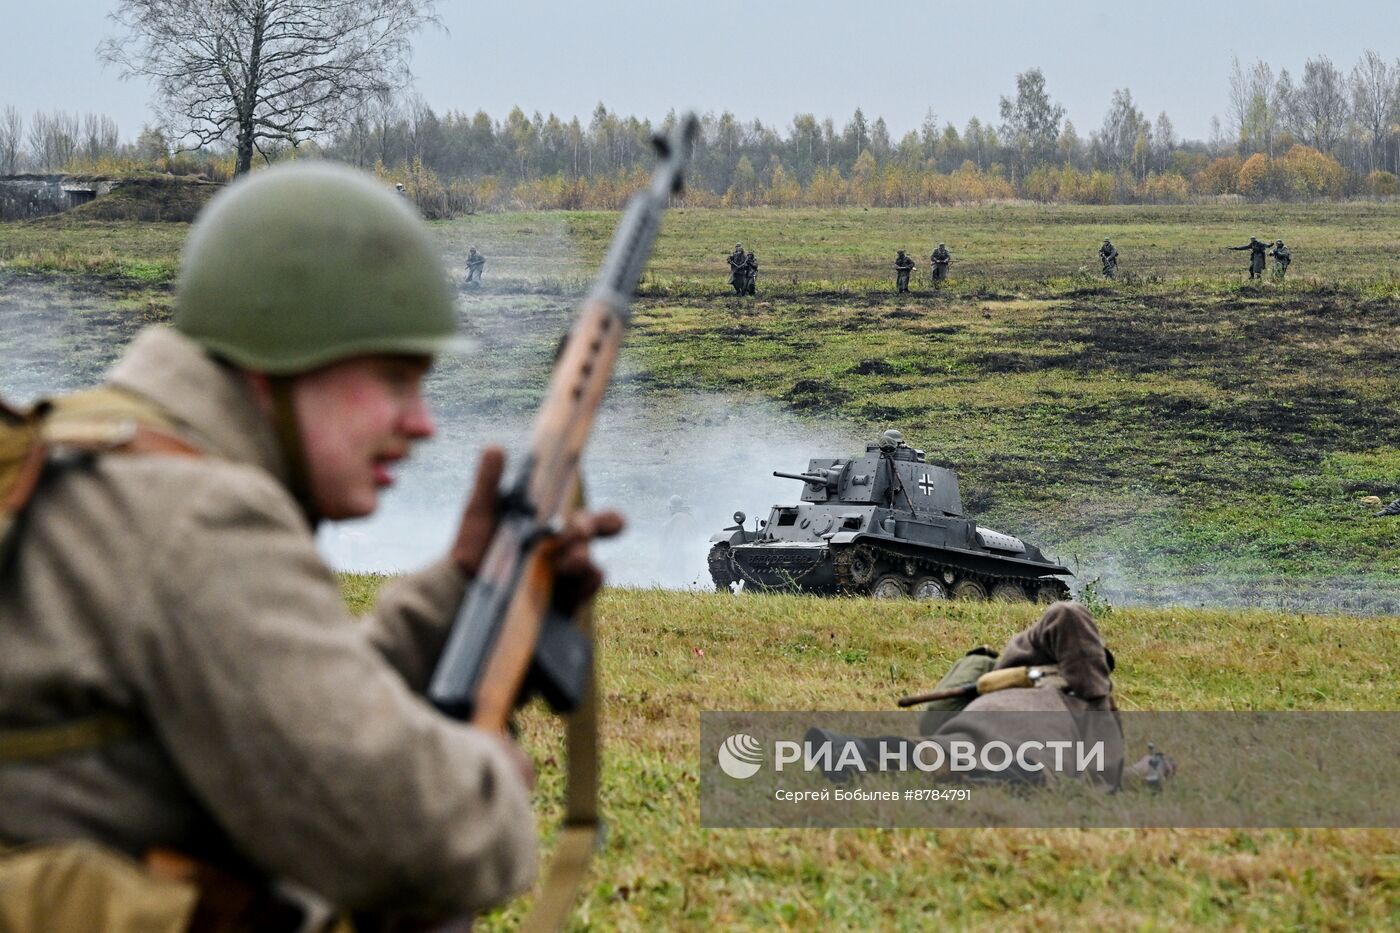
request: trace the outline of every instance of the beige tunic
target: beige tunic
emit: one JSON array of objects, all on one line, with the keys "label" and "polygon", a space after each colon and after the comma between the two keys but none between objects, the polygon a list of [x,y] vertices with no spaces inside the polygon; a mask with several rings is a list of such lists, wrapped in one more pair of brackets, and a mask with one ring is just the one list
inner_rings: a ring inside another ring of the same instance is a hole
[{"label": "beige tunic", "polygon": [[312,530],[283,485],[284,468],[271,430],[238,377],[169,328],[140,334],[108,379],[161,405],[206,457],[112,455],[62,467],[44,484],[29,511],[14,561],[0,570],[0,727],[15,728],[111,711],[138,717],[150,731],[103,748],[0,769],[0,842],[85,838],[138,854],[157,843],[211,858],[234,853],[270,875],[293,879],[344,907],[454,912],[479,908],[519,892],[533,881],[535,830],[528,794],[500,742],[439,715],[420,697],[466,582],[446,561],[386,587],[372,616],[358,623],[345,609],[335,578],[313,547]]}]

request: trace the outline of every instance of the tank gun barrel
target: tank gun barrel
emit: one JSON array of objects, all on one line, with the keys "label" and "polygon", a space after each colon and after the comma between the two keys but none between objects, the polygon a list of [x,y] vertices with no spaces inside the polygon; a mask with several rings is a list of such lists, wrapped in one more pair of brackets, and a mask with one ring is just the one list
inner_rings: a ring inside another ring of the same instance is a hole
[{"label": "tank gun barrel", "polygon": [[774,471],[772,475],[776,477],[795,479],[799,479],[809,483],[815,483],[825,484],[830,480],[826,474],[818,473],[807,473],[799,474]]}]

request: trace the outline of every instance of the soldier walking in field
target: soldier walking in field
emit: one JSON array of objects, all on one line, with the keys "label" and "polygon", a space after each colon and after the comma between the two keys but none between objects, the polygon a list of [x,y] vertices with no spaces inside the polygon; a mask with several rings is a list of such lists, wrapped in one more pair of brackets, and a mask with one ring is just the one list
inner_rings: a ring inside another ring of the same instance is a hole
[{"label": "soldier walking in field", "polygon": [[1105,278],[1111,279],[1115,278],[1119,254],[1109,237],[1105,237],[1098,253],[1101,263],[1102,273]]},{"label": "soldier walking in field", "polygon": [[756,283],[758,274],[759,265],[754,253],[751,249],[746,255],[744,264],[745,280],[745,293],[749,296],[756,296]]},{"label": "soldier walking in field", "polygon": [[934,287],[940,287],[942,282],[946,280],[952,258],[944,243],[939,243],[930,256],[932,281]]},{"label": "soldier walking in field", "polygon": [[741,243],[736,243],[733,252],[726,258],[731,271],[729,281],[736,294],[741,295],[747,294],[748,286],[748,277],[746,267],[747,257]]},{"label": "soldier walking in field", "polygon": [[[488,448],[453,546],[430,567],[387,584],[368,618],[353,619],[313,540],[318,523],[372,514],[402,460],[436,428],[421,387],[434,356],[457,345],[457,313],[438,247],[418,212],[373,177],[330,162],[278,165],[235,182],[211,201],[186,238],[172,324],[143,330],[97,389],[58,399],[35,418],[52,455],[23,501],[7,495],[0,529],[0,854],[0,918],[38,917],[41,929],[103,929],[124,917],[131,929],[288,930],[313,928],[288,888],[328,909],[442,920],[469,914],[531,887],[535,859],[530,764],[514,739],[444,717],[423,696],[454,618],[495,531],[504,454]],[[603,512],[569,523],[554,566],[580,593],[596,589],[600,579],[585,550],[588,538],[620,529],[620,516]],[[4,408],[0,436],[11,441],[15,422]]]},{"label": "soldier walking in field", "polygon": [[1240,246],[1227,248],[1232,251],[1250,250],[1249,265],[1249,278],[1253,280],[1261,278],[1266,266],[1266,253],[1269,244],[1260,240],[1256,237],[1252,236],[1247,244]]},{"label": "soldier walking in field", "polygon": [[916,265],[913,259],[907,256],[905,250],[897,250],[897,256],[894,263],[896,274],[896,281],[897,293],[907,293],[910,276]]},{"label": "soldier walking in field", "polygon": [[478,252],[477,247],[471,246],[466,260],[467,276],[464,285],[472,287],[480,287],[482,283],[482,274],[486,260],[484,256]]},{"label": "soldier walking in field", "polygon": [[1283,239],[1277,239],[1274,244],[1274,248],[1269,254],[1274,260],[1274,276],[1276,280],[1281,281],[1285,278],[1286,273],[1291,261],[1291,253],[1285,245]]}]

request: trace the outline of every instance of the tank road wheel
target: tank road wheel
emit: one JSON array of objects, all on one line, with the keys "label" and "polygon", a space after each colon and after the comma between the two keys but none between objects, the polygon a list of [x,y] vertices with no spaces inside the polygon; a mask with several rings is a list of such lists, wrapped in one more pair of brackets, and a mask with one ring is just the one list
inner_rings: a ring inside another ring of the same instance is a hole
[{"label": "tank road wheel", "polygon": [[870,596],[879,599],[902,599],[908,596],[907,582],[901,577],[893,574],[886,574],[879,577],[870,588]]},{"label": "tank road wheel", "polygon": [[988,599],[988,593],[986,587],[978,581],[966,578],[959,580],[953,584],[951,592],[954,599],[966,601],[984,601]]},{"label": "tank road wheel", "polygon": [[1059,581],[1041,581],[1035,591],[1035,602],[1042,605],[1048,605],[1067,598],[1068,594],[1067,587]]},{"label": "tank road wheel", "polygon": [[860,586],[867,584],[874,579],[877,560],[874,552],[869,546],[857,546],[850,554],[848,565],[849,578],[853,584]]},{"label": "tank road wheel", "polygon": [[910,594],[915,600],[944,600],[948,598],[948,591],[942,580],[936,577],[924,576],[916,579],[911,587]]},{"label": "tank road wheel", "polygon": [[1025,589],[1019,583],[1012,581],[1000,581],[994,585],[991,591],[991,600],[1005,602],[1029,602]]}]

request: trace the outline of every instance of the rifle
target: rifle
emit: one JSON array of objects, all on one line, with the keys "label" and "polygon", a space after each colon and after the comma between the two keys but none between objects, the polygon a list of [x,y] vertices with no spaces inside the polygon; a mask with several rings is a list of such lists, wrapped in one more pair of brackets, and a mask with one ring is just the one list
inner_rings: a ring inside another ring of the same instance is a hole
[{"label": "rifle", "polygon": [[[532,694],[540,694],[556,712],[578,712],[570,719],[568,796],[564,828],[537,908],[525,928],[554,929],[564,923],[577,884],[598,838],[596,787],[596,737],[576,733],[595,729],[593,707],[591,617],[586,606],[572,620],[552,610],[554,582],[553,558],[564,521],[581,504],[580,465],[583,448],[610,378],[631,313],[632,300],[671,196],[679,191],[698,130],[698,120],[688,113],[668,136],[654,138],[659,160],[649,187],[633,196],[617,228],[595,283],[560,348],[542,405],[536,415],[527,454],[514,463],[500,490],[499,521],[469,596],[460,609],[427,690],[429,700],[444,713],[490,731],[507,732],[513,711]],[[575,766],[582,761],[593,773],[580,775]]]},{"label": "rifle", "polygon": [[1038,686],[1044,678],[1058,676],[1058,668],[1053,666],[1037,666],[1033,667],[1016,667],[990,671],[980,676],[977,680],[941,690],[902,697],[897,702],[898,707],[903,708],[946,699],[965,698],[969,700],[981,695],[1005,689]]}]

